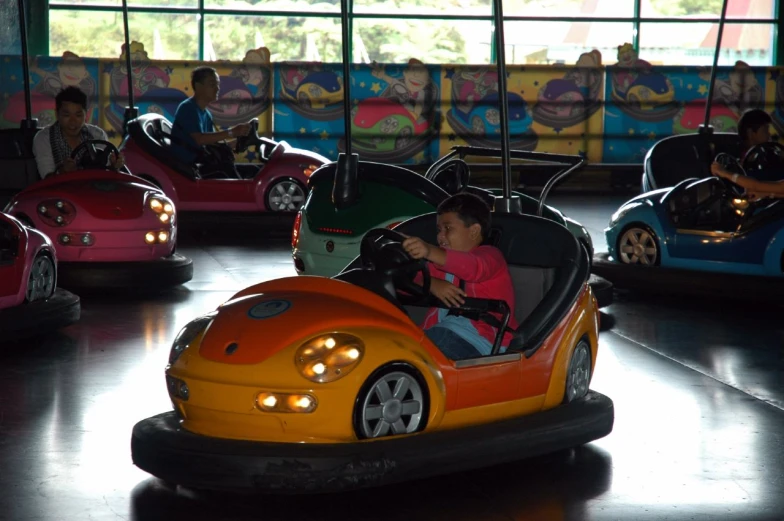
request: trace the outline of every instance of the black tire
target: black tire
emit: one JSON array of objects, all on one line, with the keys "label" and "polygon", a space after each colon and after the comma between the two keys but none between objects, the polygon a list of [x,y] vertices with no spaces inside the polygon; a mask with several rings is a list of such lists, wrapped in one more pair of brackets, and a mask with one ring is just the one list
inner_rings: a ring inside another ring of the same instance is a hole
[{"label": "black tire", "polygon": [[597,300],[598,307],[603,308],[612,304],[614,300],[614,284],[608,280],[598,275],[591,273],[588,283],[591,288],[594,295]]},{"label": "black tire", "polygon": [[[365,412],[368,405],[375,407],[384,407],[380,404],[373,404],[374,398],[371,394],[379,383],[387,377],[398,375],[406,375],[418,384],[421,392],[420,404],[421,408],[417,414],[419,419],[412,418],[415,415],[406,415],[401,412],[400,416],[413,416],[406,427],[408,434],[421,431],[426,427],[429,414],[429,390],[425,381],[420,372],[408,363],[398,362],[393,362],[379,368],[370,375],[361,388],[355,401],[352,420],[355,434],[358,439],[379,438],[393,436],[391,424],[388,428],[389,434],[382,434],[377,436],[367,435],[368,428],[365,424]],[[404,394],[403,398],[410,395],[416,398],[416,392],[409,388]],[[380,417],[375,425],[385,420]],[[401,398],[400,404],[405,401]],[[416,420],[416,425],[411,424]]]},{"label": "black tire", "polygon": [[64,288],[77,290],[81,293],[90,292],[103,293],[108,290],[135,292],[157,292],[186,283],[193,278],[193,260],[178,254],[152,261],[126,262],[60,262],[59,283]]},{"label": "black tire", "polygon": [[[616,245],[616,251],[617,261],[623,264],[629,265],[640,264],[654,266],[659,266],[661,259],[661,243],[654,231],[648,226],[642,223],[632,223],[625,227],[619,235],[618,241]],[[652,244],[655,249],[653,260],[649,260],[645,262],[630,262],[624,259],[624,255],[629,255],[622,252],[622,246],[626,238],[630,233],[634,233],[635,230],[645,234],[650,238],[650,243],[647,238],[641,235],[637,240],[644,239],[642,247],[646,256],[652,255],[648,251],[649,247],[644,244]]]},{"label": "black tire", "polygon": [[79,297],[65,290],[58,288],[50,298],[23,304],[10,308],[0,310],[0,330],[2,334],[0,338],[0,343],[41,336],[45,335],[55,330],[72,324],[79,320],[81,309]]}]

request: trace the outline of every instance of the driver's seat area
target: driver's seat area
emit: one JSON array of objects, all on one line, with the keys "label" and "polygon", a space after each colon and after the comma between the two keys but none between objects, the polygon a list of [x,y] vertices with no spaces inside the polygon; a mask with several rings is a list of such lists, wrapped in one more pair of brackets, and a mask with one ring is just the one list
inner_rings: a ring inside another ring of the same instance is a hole
[{"label": "driver's seat area", "polygon": [[[506,258],[514,284],[515,296],[515,317],[519,324],[508,350],[522,351],[529,357],[563,318],[572,306],[589,277],[589,257],[575,237],[563,226],[543,218],[525,215],[499,214],[492,215],[492,230],[487,242],[499,248]],[[397,226],[395,230],[406,235],[417,236],[432,244],[436,243],[436,212],[413,218]],[[414,321],[420,323],[424,309],[407,306],[407,310]],[[361,266],[358,258],[342,272]]]}]

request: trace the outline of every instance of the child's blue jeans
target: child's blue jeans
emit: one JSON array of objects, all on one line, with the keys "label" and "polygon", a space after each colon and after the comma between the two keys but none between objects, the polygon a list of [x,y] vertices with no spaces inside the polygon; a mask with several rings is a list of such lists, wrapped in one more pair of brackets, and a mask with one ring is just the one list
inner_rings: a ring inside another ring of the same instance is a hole
[{"label": "child's blue jeans", "polygon": [[481,353],[469,342],[454,332],[450,329],[436,325],[430,328],[425,331],[426,336],[450,359],[455,360],[480,357]]}]

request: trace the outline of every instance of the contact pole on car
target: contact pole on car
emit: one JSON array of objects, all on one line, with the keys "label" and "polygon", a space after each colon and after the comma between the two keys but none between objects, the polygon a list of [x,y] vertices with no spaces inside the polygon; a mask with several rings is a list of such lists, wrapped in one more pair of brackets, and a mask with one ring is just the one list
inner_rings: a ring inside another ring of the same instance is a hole
[{"label": "contact pole on car", "polygon": [[508,103],[507,82],[505,58],[505,45],[503,15],[503,0],[493,0],[494,24],[494,39],[496,50],[496,60],[498,72],[499,104],[501,139],[502,168],[503,182],[502,186],[503,194],[501,198],[496,197],[493,211],[507,213],[522,213],[520,198],[512,195],[511,184],[510,142],[508,123]]},{"label": "contact pole on car", "polygon": [[351,122],[351,91],[350,87],[351,45],[351,26],[349,18],[350,0],[341,0],[342,59],[342,64],[344,80],[343,91],[345,146],[345,151],[338,155],[332,193],[332,199],[337,208],[348,207],[356,201],[358,194],[358,185],[356,181],[358,173],[359,159],[358,154],[352,152]]},{"label": "contact pole on car", "polygon": [[20,122],[20,128],[24,130],[37,128],[37,119],[32,119],[31,88],[30,83],[29,60],[29,56],[27,39],[26,8],[24,0],[18,0],[19,21],[21,54],[22,61],[25,109],[25,119]]},{"label": "contact pole on car", "polygon": [[129,32],[128,9],[127,0],[122,0],[123,22],[125,53],[125,58],[127,71],[128,93],[128,105],[125,109],[123,127],[123,135],[127,135],[127,128],[128,122],[139,116],[139,111],[134,105],[133,76],[131,52]]},{"label": "contact pole on car", "polygon": [[700,128],[700,133],[705,132],[712,133],[712,127],[709,131],[710,113],[712,105],[712,101],[715,84],[715,80],[717,73],[717,69],[723,34],[723,31],[726,19],[726,14],[728,6],[728,0],[723,0],[723,4],[718,27],[717,38],[711,71],[710,79],[708,89],[704,119],[704,123]]}]

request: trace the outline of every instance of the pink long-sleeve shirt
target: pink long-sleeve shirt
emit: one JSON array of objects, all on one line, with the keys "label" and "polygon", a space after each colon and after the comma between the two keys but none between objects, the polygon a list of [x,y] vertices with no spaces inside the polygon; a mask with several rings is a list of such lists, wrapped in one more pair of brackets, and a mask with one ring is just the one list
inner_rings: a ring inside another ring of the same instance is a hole
[{"label": "pink long-sleeve shirt", "polygon": [[[511,314],[508,327],[516,329],[518,325],[515,319],[515,293],[509,269],[501,251],[493,246],[483,245],[466,252],[446,250],[446,261],[443,267],[428,263],[431,276],[447,281],[447,274],[454,275],[453,284],[459,286],[461,280],[465,282],[466,297],[504,300],[510,308]],[[483,321],[469,320],[479,335],[493,344],[496,336],[496,329]],[[430,308],[421,327],[425,330],[437,324],[440,320],[439,308]],[[511,333],[506,333],[501,345],[507,347],[512,337]],[[500,321],[502,316],[495,314]]]}]

